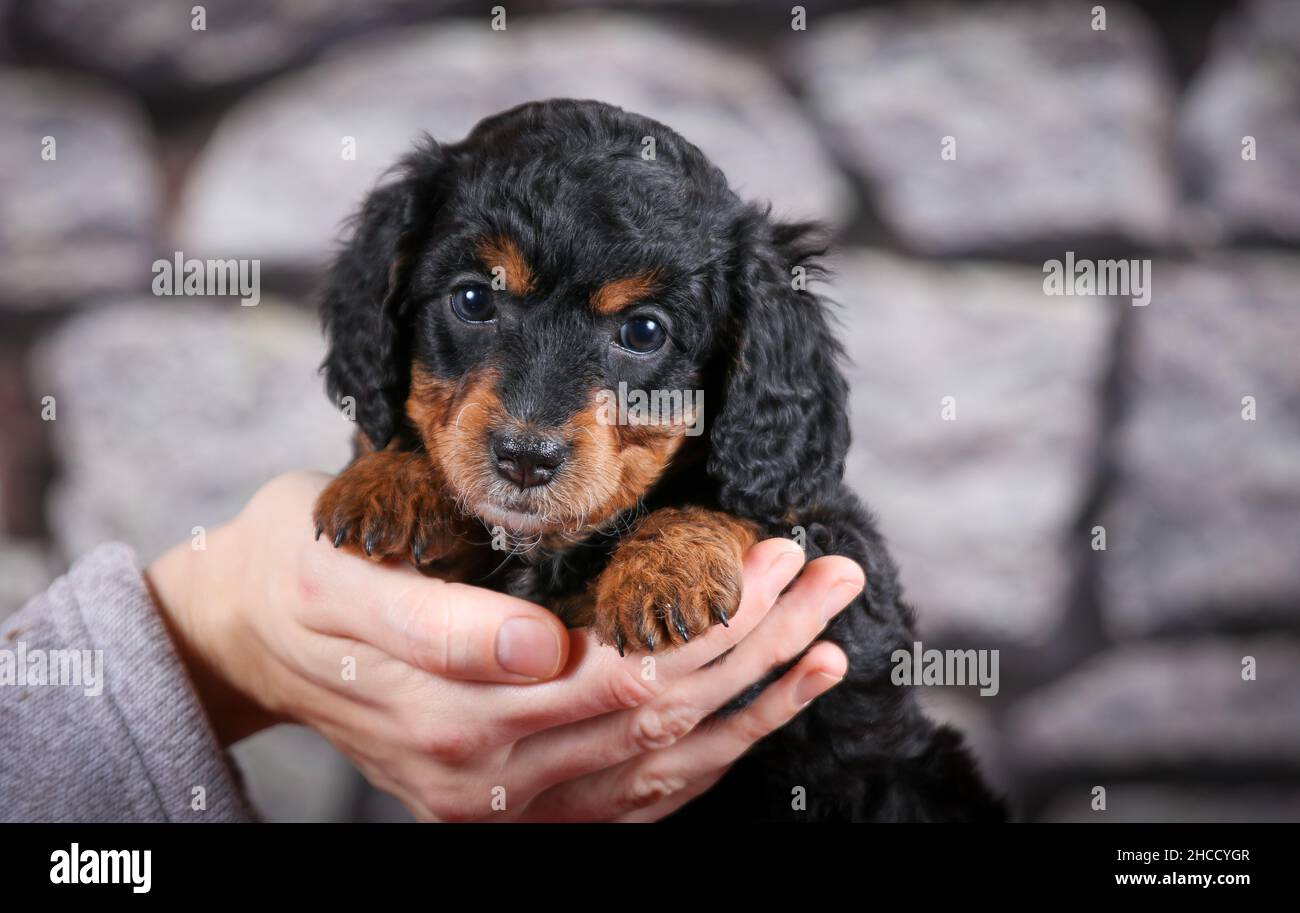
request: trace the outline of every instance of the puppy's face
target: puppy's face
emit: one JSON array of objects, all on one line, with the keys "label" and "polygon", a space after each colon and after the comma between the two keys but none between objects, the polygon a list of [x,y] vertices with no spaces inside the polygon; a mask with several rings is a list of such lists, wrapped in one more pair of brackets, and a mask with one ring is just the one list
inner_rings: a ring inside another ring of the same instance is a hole
[{"label": "puppy's face", "polygon": [[[709,284],[718,253],[711,212],[699,204],[706,192],[676,170],[640,156],[635,136],[624,137],[625,149],[542,142],[517,133],[509,144],[470,142],[452,153],[444,174],[446,194],[408,273],[415,342],[406,412],[464,511],[520,537],[583,533],[633,508],[665,471],[686,438],[703,420],[702,372],[721,316]],[[667,406],[657,410],[626,408],[629,401]]]},{"label": "puppy's face", "polygon": [[415,434],[441,470],[442,483],[464,511],[523,539],[577,536],[620,517],[684,459],[688,445],[702,468],[688,497],[774,524],[838,486],[848,439],[844,383],[836,365],[838,349],[817,298],[793,281],[815,267],[818,244],[808,225],[773,222],[764,209],[741,202],[703,153],[661,123],[596,101],[554,100],[524,105],[482,121],[462,143],[424,142],[368,197],[326,280],[322,310],[331,349],[324,365],[330,394],[356,402],[356,420],[372,447],[411,446]]}]

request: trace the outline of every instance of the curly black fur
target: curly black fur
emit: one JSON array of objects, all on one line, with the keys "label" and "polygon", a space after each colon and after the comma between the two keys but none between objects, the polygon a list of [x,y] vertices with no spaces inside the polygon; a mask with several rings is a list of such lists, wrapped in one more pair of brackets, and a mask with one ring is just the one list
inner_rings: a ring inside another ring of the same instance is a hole
[{"label": "curly black fur", "polygon": [[[423,142],[367,200],[328,278],[322,313],[331,349],[324,367],[331,397],[354,397],[359,425],[374,446],[420,447],[402,412],[414,359],[437,377],[457,378],[486,356],[507,367],[501,389],[509,407],[535,420],[563,420],[595,383],[661,390],[703,386],[711,412],[706,435],[679,453],[667,475],[645,498],[647,508],[689,504],[719,509],[756,522],[766,536],[789,536],[796,525],[806,529],[809,556],[846,555],[866,569],[867,589],[824,633],[849,656],[847,679],[746,755],[715,788],[679,813],[677,818],[906,821],[971,821],[1004,819],[1005,808],[983,783],[959,735],[922,715],[913,690],[892,685],[890,655],[912,644],[912,612],[903,601],[896,570],[871,516],[842,480],[849,433],[846,384],[838,365],[842,352],[817,294],[793,287],[796,267],[816,278],[819,247],[815,226],[775,222],[765,210],[742,202],[698,149],[658,122],[596,102],[554,101],[529,104],[487,119],[458,145]],[[492,353],[440,306],[457,271],[473,269],[473,240],[492,233],[508,233],[526,250],[542,280],[537,305],[496,334]],[[673,346],[661,357],[611,363],[606,324],[562,302],[609,279],[655,268],[665,287],[657,302],[671,315]],[[548,605],[597,576],[618,541],[616,525],[572,550],[511,558],[489,584]],[[792,811],[792,789],[806,788],[807,811]],[[642,137],[655,137],[655,159],[644,159]],[[751,701],[766,682],[737,697],[733,708]]]}]

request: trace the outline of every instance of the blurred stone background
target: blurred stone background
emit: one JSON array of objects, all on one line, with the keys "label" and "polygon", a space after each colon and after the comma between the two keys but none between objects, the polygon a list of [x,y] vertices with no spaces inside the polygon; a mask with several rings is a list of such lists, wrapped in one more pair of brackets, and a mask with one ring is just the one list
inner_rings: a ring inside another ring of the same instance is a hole
[{"label": "blurred stone background", "polygon": [[[771,199],[778,213],[825,219],[839,234],[833,286],[851,364],[855,437],[849,479],[882,516],[929,647],[999,648],[1001,693],[933,688],[926,701],[969,732],[993,777],[1027,820],[1300,820],[1300,5],[1284,0],[1104,2],[1106,29],[1093,29],[1095,2],[806,4],[807,30],[793,30],[788,3],[506,2],[507,30],[491,30],[491,4],[402,0],[213,0],[196,32],[189,0],[0,0],[0,615],[14,609],[98,541],[123,539],[147,562],[170,544],[232,516],[262,480],[291,467],[340,469],[350,428],[328,403],[315,371],[323,352],[310,294],[344,216],[419,130],[456,140],[481,116],[534,97],[597,97],[661,119],[701,146],[749,197]],[[257,800],[273,820],[371,820],[404,817],[311,731],[283,726],[236,748]],[[180,251],[192,258],[260,259],[263,302],[154,297],[150,264]],[[1043,294],[1042,263],[1069,250],[1082,257],[1153,259],[1152,303]],[[1089,807],[1093,786],[1108,789],[1106,812]],[[956,138],[957,160],[940,159],[942,137]],[[945,396],[956,397],[957,421],[940,417]],[[1242,681],[1244,656],[1256,658],[1257,680]],[[1242,420],[1245,396],[1255,397],[1257,420]],[[1256,160],[1242,159],[1243,137],[1255,137]],[[41,158],[45,136],[57,141],[55,161]],[[342,158],[343,137],[355,138],[356,160]]]}]

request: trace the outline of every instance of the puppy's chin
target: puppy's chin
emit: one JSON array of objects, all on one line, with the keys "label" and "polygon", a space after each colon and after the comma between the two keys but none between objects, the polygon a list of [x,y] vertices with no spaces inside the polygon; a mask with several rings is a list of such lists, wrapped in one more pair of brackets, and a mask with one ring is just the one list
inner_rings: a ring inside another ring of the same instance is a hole
[{"label": "puppy's chin", "polygon": [[557,510],[554,503],[555,493],[542,488],[521,490],[506,482],[496,480],[473,492],[465,499],[471,512],[490,529],[498,527],[515,537],[525,538],[567,531],[564,511]]},{"label": "puppy's chin", "polygon": [[524,510],[518,510],[499,506],[486,499],[470,506],[472,511],[488,528],[500,527],[513,536],[528,537],[561,531],[557,524],[546,522],[542,514]]},{"label": "puppy's chin", "polygon": [[462,498],[461,503],[489,529],[499,528],[516,538],[523,539],[558,536],[562,538],[584,534],[600,527],[609,515],[598,510],[575,514],[565,500],[566,495],[563,489],[554,490],[544,487],[522,491],[507,483],[497,482],[476,491],[469,497]]}]

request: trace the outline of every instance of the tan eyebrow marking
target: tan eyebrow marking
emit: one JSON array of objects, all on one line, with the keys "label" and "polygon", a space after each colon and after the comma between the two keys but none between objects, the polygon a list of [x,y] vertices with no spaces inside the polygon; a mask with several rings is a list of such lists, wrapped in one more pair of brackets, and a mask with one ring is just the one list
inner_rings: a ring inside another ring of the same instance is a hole
[{"label": "tan eyebrow marking", "polygon": [[476,251],[481,260],[493,271],[499,269],[503,272],[507,290],[515,295],[524,295],[535,289],[535,276],[530,266],[513,240],[504,236],[493,238],[485,238],[479,241],[476,247]]},{"label": "tan eyebrow marking", "polygon": [[643,274],[616,280],[604,284],[591,295],[590,305],[600,315],[609,315],[614,314],[652,293],[657,287],[658,270],[652,270]]}]

